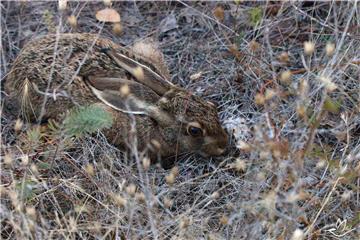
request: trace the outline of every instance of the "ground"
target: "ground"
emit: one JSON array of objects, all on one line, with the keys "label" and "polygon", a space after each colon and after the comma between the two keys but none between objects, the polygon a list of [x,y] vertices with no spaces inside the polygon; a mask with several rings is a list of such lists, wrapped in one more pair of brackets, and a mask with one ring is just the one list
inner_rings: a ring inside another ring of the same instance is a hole
[{"label": "ground", "polygon": [[[95,15],[109,2],[69,2],[63,11],[58,2],[7,2],[1,1],[2,50],[1,55],[1,78],[3,82],[21,48],[32,38],[52,32],[92,32],[110,38],[115,42],[130,45],[141,39],[151,38],[158,43],[171,72],[173,82],[218,105],[221,121],[232,137],[227,154],[218,158],[211,159],[190,155],[179,158],[174,168],[166,170],[156,165],[148,167],[139,159],[132,157],[109,144],[99,131],[75,139],[53,134],[57,126],[49,125],[45,133],[2,110],[1,123],[1,236],[5,239],[295,239],[355,239],[360,233],[360,178],[360,6],[354,2],[278,2],[274,1],[262,2],[232,1],[224,2],[114,2],[111,7],[121,15],[121,25],[97,22]],[[1,91],[2,107],[6,93]]]}]

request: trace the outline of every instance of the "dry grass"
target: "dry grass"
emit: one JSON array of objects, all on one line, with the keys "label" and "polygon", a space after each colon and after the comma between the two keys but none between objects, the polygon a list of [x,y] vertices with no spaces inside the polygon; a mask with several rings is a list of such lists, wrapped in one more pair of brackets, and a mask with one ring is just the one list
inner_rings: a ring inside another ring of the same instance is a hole
[{"label": "dry grass", "polygon": [[360,233],[360,178],[360,7],[352,2],[278,3],[258,3],[234,1],[225,3],[200,2],[196,3],[182,2],[151,3],[117,2],[112,5],[121,15],[122,27],[96,23],[95,12],[103,8],[103,3],[71,2],[63,13],[59,13],[56,2],[1,2],[2,45],[1,62],[1,80],[5,77],[22,46],[31,38],[51,32],[96,32],[122,43],[131,44],[140,38],[153,37],[158,41],[171,70],[174,82],[194,92],[218,103],[222,121],[233,135],[232,146],[227,156],[212,160],[193,155],[179,159],[176,168],[167,171],[153,165],[147,170],[140,165],[141,160],[120,151],[107,143],[101,133],[75,140],[60,138],[45,132],[40,136],[27,124],[22,124],[3,111],[1,137],[1,235],[3,239],[295,239],[355,239]]}]

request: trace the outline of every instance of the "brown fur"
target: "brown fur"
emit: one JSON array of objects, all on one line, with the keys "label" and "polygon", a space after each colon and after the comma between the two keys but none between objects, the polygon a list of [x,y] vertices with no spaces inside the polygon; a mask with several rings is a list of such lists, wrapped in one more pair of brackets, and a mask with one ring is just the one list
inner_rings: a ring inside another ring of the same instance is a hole
[{"label": "brown fur", "polygon": [[[6,79],[5,90],[9,95],[9,104],[13,106],[19,116],[30,121],[39,120],[41,108],[44,101],[44,93],[48,88],[48,94],[43,117],[56,119],[60,121],[65,115],[68,110],[77,105],[86,105],[99,102],[114,116],[114,124],[112,128],[104,131],[109,141],[118,146],[123,147],[128,136],[130,125],[129,115],[103,104],[89,88],[84,79],[90,77],[105,77],[127,79],[131,81],[138,80],[124,69],[105,53],[103,49],[109,49],[127,56],[139,63],[150,68],[150,78],[152,73],[157,74],[163,79],[168,81],[170,77],[166,66],[163,62],[162,54],[155,47],[147,51],[138,46],[132,50],[116,44],[110,40],[91,34],[63,34],[58,38],[54,35],[49,35],[35,40],[26,45],[13,64],[13,66]],[[146,102],[155,101],[148,104],[155,106],[160,116],[158,122],[146,115],[136,115],[137,135],[141,151],[150,145],[153,150],[152,158],[158,155],[164,157],[173,156],[184,152],[198,151],[205,155],[219,155],[218,149],[224,149],[227,143],[227,136],[219,122],[216,108],[211,104],[181,88],[172,85],[164,81],[164,85],[169,91],[159,96],[151,91],[145,91],[146,96],[138,96]],[[188,122],[198,122],[203,130],[205,136],[196,138],[188,135],[186,127]],[[143,95],[144,90],[139,94],[138,86],[130,86],[130,91],[137,95]],[[157,150],[151,145],[149,140],[155,140],[160,143],[161,149]],[[204,142],[205,137],[211,138],[213,142]],[[162,116],[169,121],[161,122]]]}]

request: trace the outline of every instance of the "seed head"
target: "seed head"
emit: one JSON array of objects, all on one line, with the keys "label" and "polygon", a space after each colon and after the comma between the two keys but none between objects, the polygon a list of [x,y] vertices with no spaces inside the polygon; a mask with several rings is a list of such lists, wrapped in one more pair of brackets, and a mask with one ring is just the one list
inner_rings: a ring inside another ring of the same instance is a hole
[{"label": "seed head", "polygon": [[285,70],[287,71],[283,71],[280,76],[280,81],[286,84],[292,83],[291,82],[292,74],[290,70]]},{"label": "seed head", "polygon": [[254,52],[258,50],[259,48],[260,50],[260,46],[261,47],[259,43],[254,40],[252,40],[249,44],[249,46],[250,50]]},{"label": "seed head", "polygon": [[304,118],[306,117],[306,109],[304,105],[301,105],[299,104],[296,109],[296,111],[299,116],[299,117]]},{"label": "seed head", "polygon": [[263,94],[259,93],[255,95],[255,103],[258,105],[264,105],[265,101],[265,98]]},{"label": "seed head", "polygon": [[247,143],[244,141],[240,140],[237,144],[236,147],[240,150],[244,151],[245,152],[250,152],[251,150],[251,146]]},{"label": "seed head", "polygon": [[307,80],[303,79],[300,81],[299,88],[299,92],[301,96],[301,97],[305,98],[306,95],[308,91],[308,84]]},{"label": "seed head", "polygon": [[179,172],[179,168],[176,166],[174,166],[171,170],[171,172],[175,177],[178,176]]},{"label": "seed head", "polygon": [[350,200],[351,197],[353,193],[351,190],[346,190],[341,196],[341,200],[344,202]]},{"label": "seed head", "polygon": [[213,14],[218,21],[222,22],[224,19],[224,10],[222,6],[218,6],[214,9]]},{"label": "seed head", "polygon": [[235,167],[237,171],[242,172],[244,172],[246,169],[246,162],[243,160],[239,158],[237,158],[235,163]]},{"label": "seed head", "polygon": [[31,164],[30,169],[31,170],[33,174],[37,175],[39,173],[38,170],[37,166],[35,164]]},{"label": "seed head", "polygon": [[127,203],[127,200],[125,198],[118,194],[113,194],[112,197],[113,200],[116,205],[120,207],[125,207]]},{"label": "seed head", "polygon": [[130,93],[130,89],[128,85],[126,84],[125,84],[121,86],[120,89],[120,94],[125,97],[127,97]]},{"label": "seed head", "polygon": [[32,206],[28,206],[30,207],[26,207],[26,215],[30,217],[31,219],[35,220],[36,218],[36,211],[34,207]]},{"label": "seed head", "polygon": [[126,187],[126,192],[131,196],[135,196],[136,190],[136,186],[133,184],[131,184]]},{"label": "seed head", "polygon": [[112,5],[112,1],[110,0],[103,0],[104,5],[108,7],[110,7]]},{"label": "seed head", "polygon": [[318,169],[324,168],[327,164],[325,160],[321,160],[317,162],[316,167]]},{"label": "seed head", "polygon": [[173,204],[173,200],[171,198],[165,197],[163,201],[164,201],[164,206],[169,209],[170,208],[171,208]]},{"label": "seed head", "polygon": [[58,7],[60,11],[62,11],[66,10],[67,6],[67,0],[59,0],[58,3]]},{"label": "seed head", "polygon": [[266,176],[264,172],[260,172],[256,174],[256,180],[260,182],[262,182],[266,180]]},{"label": "seed head", "polygon": [[220,193],[217,191],[216,191],[211,194],[211,198],[214,199],[214,200],[219,198],[220,197]]},{"label": "seed head", "polygon": [[149,169],[150,165],[150,159],[148,157],[144,157],[142,160],[143,167],[145,171]]},{"label": "seed head", "polygon": [[190,76],[190,80],[194,81],[195,80],[199,79],[202,75],[202,71],[198,72],[194,74],[193,74]]},{"label": "seed head", "polygon": [[90,176],[94,176],[95,172],[94,170],[94,166],[91,164],[87,164],[85,167],[85,168],[86,174],[87,172]]},{"label": "seed head", "polygon": [[21,158],[21,164],[25,166],[29,164],[29,156],[27,155],[23,155]]},{"label": "seed head", "polygon": [[226,215],[222,215],[219,220],[220,224],[225,225],[227,225],[229,223],[229,219]]},{"label": "seed head", "polygon": [[113,33],[117,35],[121,35],[123,29],[121,24],[119,23],[114,23],[112,27],[112,29]]},{"label": "seed head", "polygon": [[305,43],[304,41],[304,51],[305,55],[309,55],[308,56],[312,55],[315,50],[315,45],[314,43],[310,41],[306,41]]},{"label": "seed head", "polygon": [[261,160],[265,160],[269,158],[271,155],[271,153],[269,151],[265,150],[262,151],[261,150],[259,156]]},{"label": "seed head", "polygon": [[170,175],[165,176],[166,183],[169,185],[173,185],[175,181],[175,177],[176,178],[173,173],[168,174]]},{"label": "seed head", "polygon": [[69,223],[70,232],[74,232],[78,231],[77,226],[77,220],[72,216],[69,217],[69,221],[68,225]]},{"label": "seed head", "polygon": [[145,199],[145,194],[142,192],[139,192],[135,193],[135,196],[136,200],[142,203],[144,203],[146,198]]},{"label": "seed head", "polygon": [[328,42],[326,45],[326,50],[325,48],[326,52],[326,55],[329,56],[329,57],[333,55],[335,51],[335,44],[331,42]]},{"label": "seed head", "polygon": [[11,166],[13,162],[13,159],[11,155],[12,154],[6,153],[4,157],[4,164],[10,166]]},{"label": "seed head", "polygon": [[191,221],[189,218],[185,217],[184,216],[181,220],[179,225],[180,229],[185,229],[190,225]]},{"label": "seed head", "polygon": [[284,63],[288,63],[289,61],[289,54],[287,52],[283,52],[278,56],[280,57],[278,57],[280,62]]},{"label": "seed head", "polygon": [[324,76],[320,76],[319,80],[320,78],[320,80],[324,85],[327,91],[328,90],[330,92],[335,91],[333,90],[337,89],[337,85],[334,83],[332,81],[329,77]]},{"label": "seed head", "polygon": [[291,240],[303,240],[305,236],[304,232],[300,229],[296,229],[293,234],[291,238]]},{"label": "seed head", "polygon": [[17,132],[18,132],[22,129],[23,123],[23,121],[21,119],[17,119],[14,126],[14,130]]},{"label": "seed head", "polygon": [[265,94],[265,100],[269,100],[273,98],[276,94],[276,93],[277,92],[272,89],[266,89]]},{"label": "seed head", "polygon": [[144,72],[142,67],[140,66],[136,67],[133,71],[133,75],[134,75],[136,79],[141,80],[145,79],[144,78]]},{"label": "seed head", "polygon": [[77,26],[77,19],[75,15],[70,15],[72,16],[69,16],[67,20],[69,24],[72,28],[76,28]]}]

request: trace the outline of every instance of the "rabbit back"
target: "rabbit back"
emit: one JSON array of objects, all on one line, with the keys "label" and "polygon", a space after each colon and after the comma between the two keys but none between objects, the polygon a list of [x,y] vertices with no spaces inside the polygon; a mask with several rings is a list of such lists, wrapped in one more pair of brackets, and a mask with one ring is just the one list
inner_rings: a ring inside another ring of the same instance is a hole
[{"label": "rabbit back", "polygon": [[[50,118],[59,121],[63,120],[67,112],[75,106],[82,106],[92,104],[99,104],[113,115],[113,126],[103,131],[109,142],[123,149],[131,137],[131,121],[135,119],[137,141],[142,150],[148,146],[152,139],[157,139],[156,142],[165,147],[162,154],[171,150],[170,146],[161,138],[159,126],[147,116],[135,116],[131,120],[129,114],[114,109],[101,102],[89,88],[83,77],[94,76],[112,76],[132,80],[132,76],[125,70],[119,66],[102,51],[106,49],[113,49],[133,58],[157,72],[166,79],[170,78],[166,66],[162,63],[163,59],[154,49],[150,49],[151,53],[144,53],[145,49],[141,45],[134,49],[129,49],[93,34],[63,34],[59,36],[48,35],[32,41],[25,46],[15,60],[12,69],[8,74],[4,86],[7,93],[6,105],[12,113],[30,122],[36,121],[41,114],[42,108],[46,109],[42,117],[45,119]],[[157,102],[157,95],[144,93],[144,100],[150,102]],[[130,85],[130,91],[136,92],[144,89],[137,89],[137,85]],[[48,97],[43,107],[45,94]]]},{"label": "rabbit back", "polygon": [[96,35],[86,34],[63,34],[58,38],[54,35],[50,35],[34,40],[26,45],[15,60],[13,66],[6,79],[4,87],[9,96],[9,105],[13,106],[13,110],[18,109],[17,113],[31,121],[35,120],[40,114],[41,107],[43,103],[45,94],[47,95],[46,107],[46,114],[48,117],[59,118],[60,114],[71,108],[71,106],[93,103],[98,101],[89,90],[80,77],[85,74],[119,74],[124,75],[124,71],[113,64],[109,58],[103,56],[99,50],[105,47],[120,47],[105,39],[96,39]]}]

